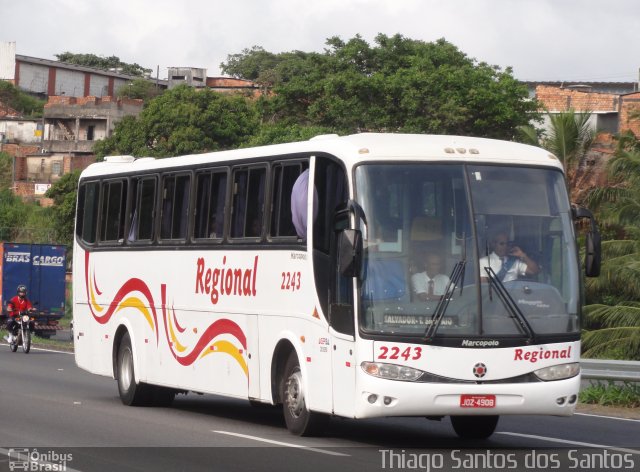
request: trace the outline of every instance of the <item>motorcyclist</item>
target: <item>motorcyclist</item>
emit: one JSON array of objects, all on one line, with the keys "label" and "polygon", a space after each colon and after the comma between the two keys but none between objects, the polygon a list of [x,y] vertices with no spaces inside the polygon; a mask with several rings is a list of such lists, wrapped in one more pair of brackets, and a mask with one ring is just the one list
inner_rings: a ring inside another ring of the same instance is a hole
[{"label": "motorcyclist", "polygon": [[7,312],[8,316],[7,323],[8,336],[5,338],[10,344],[13,340],[13,333],[16,323],[15,319],[22,313],[28,311],[32,311],[33,307],[27,296],[27,289],[25,285],[22,284],[17,287],[17,295],[10,299],[7,305]]}]

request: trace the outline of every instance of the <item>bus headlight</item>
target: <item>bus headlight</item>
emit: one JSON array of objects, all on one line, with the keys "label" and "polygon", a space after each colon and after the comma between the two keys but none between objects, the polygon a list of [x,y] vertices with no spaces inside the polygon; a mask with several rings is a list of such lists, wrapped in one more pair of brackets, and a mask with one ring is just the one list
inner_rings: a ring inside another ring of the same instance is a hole
[{"label": "bus headlight", "polygon": [[362,362],[361,367],[367,374],[377,377],[385,379],[405,381],[414,381],[420,377],[423,373],[423,371],[409,367],[392,364],[368,362]]},{"label": "bus headlight", "polygon": [[552,381],[565,379],[573,377],[577,375],[580,371],[580,367],[579,363],[571,363],[567,364],[564,364],[552,366],[541,369],[533,372],[540,380],[547,381]]}]

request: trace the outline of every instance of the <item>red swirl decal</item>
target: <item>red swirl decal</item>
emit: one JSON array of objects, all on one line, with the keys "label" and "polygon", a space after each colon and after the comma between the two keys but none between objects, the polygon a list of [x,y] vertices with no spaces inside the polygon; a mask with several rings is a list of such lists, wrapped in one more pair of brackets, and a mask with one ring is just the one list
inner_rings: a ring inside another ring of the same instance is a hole
[{"label": "red swirl decal", "polygon": [[[117,311],[130,305],[121,303],[126,296],[134,292],[139,292],[144,296],[153,316],[153,324],[152,328],[156,333],[156,341],[159,342],[159,335],[157,314],[151,291],[145,282],[137,278],[132,278],[126,281],[120,288],[109,305],[107,311],[103,314],[97,314],[96,311],[101,312],[104,308],[96,303],[89,284],[89,252],[85,252],[85,282],[89,308],[95,320],[101,324],[106,324]],[[139,308],[148,318],[148,309],[137,304],[132,306]],[[94,287],[97,293],[100,294],[103,292],[98,291],[94,272]]]},{"label": "red swirl decal", "polygon": [[234,322],[228,319],[220,319],[211,324],[204,332],[198,340],[193,348],[188,354],[181,356],[175,351],[172,341],[170,339],[168,328],[168,314],[166,304],[166,285],[162,284],[161,288],[162,306],[166,338],[174,357],[181,365],[186,366],[193,364],[216,337],[224,334],[228,334],[236,338],[240,343],[245,351],[246,349],[246,338],[241,328]]}]

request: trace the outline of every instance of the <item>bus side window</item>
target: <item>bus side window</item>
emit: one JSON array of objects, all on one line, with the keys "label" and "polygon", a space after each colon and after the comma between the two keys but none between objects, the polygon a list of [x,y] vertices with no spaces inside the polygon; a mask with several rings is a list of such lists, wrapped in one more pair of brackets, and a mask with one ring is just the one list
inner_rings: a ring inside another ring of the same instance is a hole
[{"label": "bus side window", "polygon": [[263,222],[265,195],[266,166],[238,169],[234,172],[233,183],[233,196],[231,230],[231,238],[259,238],[263,233]]},{"label": "bus side window", "polygon": [[[299,235],[294,224],[294,215],[292,214],[296,204],[295,197],[292,193],[295,185],[302,172],[303,164],[299,162],[278,164],[273,167],[272,180],[272,190],[271,215],[270,236],[275,237],[289,237]],[[304,200],[306,205],[306,197]]]},{"label": "bus side window", "polygon": [[154,233],[156,182],[155,178],[139,178],[131,181],[131,202],[130,221],[127,240],[130,242],[135,241],[148,241],[153,239]]},{"label": "bus side window", "polygon": [[113,181],[104,182],[102,188],[103,193],[101,217],[101,233],[100,240],[104,242],[122,242],[124,237],[125,207],[126,209],[126,189],[127,191],[126,181],[117,180]]},{"label": "bus side window", "polygon": [[162,203],[161,230],[160,235],[161,239],[183,240],[186,239],[189,210],[190,175],[184,174],[168,175],[163,178],[162,197]]},{"label": "bus side window", "polygon": [[78,236],[86,243],[92,244],[96,242],[99,198],[100,192],[99,182],[90,182],[85,184],[80,185],[79,192],[77,215],[77,223],[76,228]]},{"label": "bus side window", "polygon": [[224,213],[226,198],[227,176],[226,171],[209,171],[197,175],[196,180],[196,188],[194,238],[199,239],[221,239],[223,236],[224,224]]}]

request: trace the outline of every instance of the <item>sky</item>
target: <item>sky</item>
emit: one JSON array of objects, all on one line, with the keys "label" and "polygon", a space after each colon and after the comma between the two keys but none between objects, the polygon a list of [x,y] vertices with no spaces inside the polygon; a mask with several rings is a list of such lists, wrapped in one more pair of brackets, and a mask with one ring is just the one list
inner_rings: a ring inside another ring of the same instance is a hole
[{"label": "sky", "polygon": [[377,34],[394,35],[429,42],[444,38],[470,57],[503,68],[512,67],[515,78],[526,81],[638,81],[640,64],[640,0],[217,0],[0,0],[0,42],[15,41],[17,55],[56,60],[55,55],[66,51],[118,57],[125,63],[137,63],[166,79],[168,67],[189,67],[206,68],[208,76],[221,76],[220,65],[231,54],[241,53],[244,49],[259,46],[273,53],[296,50],[322,52],[326,46],[326,39],[335,36],[347,40],[359,35],[372,45]]}]

